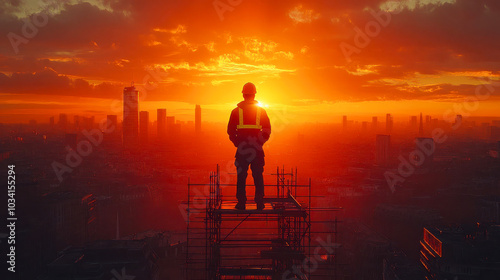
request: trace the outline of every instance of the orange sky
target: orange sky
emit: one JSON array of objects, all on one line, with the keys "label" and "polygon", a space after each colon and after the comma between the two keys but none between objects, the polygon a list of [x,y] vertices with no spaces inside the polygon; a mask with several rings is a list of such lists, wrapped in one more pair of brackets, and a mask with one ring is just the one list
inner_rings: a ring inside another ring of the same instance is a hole
[{"label": "orange sky", "polygon": [[[241,98],[241,87],[247,80],[257,84],[257,98],[272,111],[280,112],[299,122],[339,122],[342,114],[362,119],[374,115],[382,118],[388,112],[406,121],[406,115],[429,114],[441,118],[450,112],[476,116],[499,116],[500,38],[500,2],[493,0],[429,0],[389,1],[362,0],[350,1],[282,1],[242,0],[149,1],[129,0],[59,1],[10,0],[0,3],[0,32],[3,36],[0,44],[0,122],[24,122],[32,118],[46,123],[49,116],[61,113],[102,116],[108,114],[119,114],[122,89],[133,81],[141,90],[141,110],[149,110],[154,121],[156,108],[167,108],[167,113],[185,121],[194,119],[194,104],[202,104],[204,121],[226,122],[231,109]],[[466,101],[476,98],[475,92],[489,93],[485,99],[466,107],[466,114],[458,111]],[[36,32],[29,33],[25,22],[35,23]],[[488,88],[478,88],[482,84],[493,84]]]}]

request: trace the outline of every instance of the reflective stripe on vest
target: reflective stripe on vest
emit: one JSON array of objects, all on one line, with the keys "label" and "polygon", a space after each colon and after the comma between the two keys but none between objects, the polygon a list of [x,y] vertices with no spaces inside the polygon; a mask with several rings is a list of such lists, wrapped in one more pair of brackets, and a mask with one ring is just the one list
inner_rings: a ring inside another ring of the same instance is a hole
[{"label": "reflective stripe on vest", "polygon": [[262,129],[262,127],[260,124],[261,108],[259,107],[257,107],[257,111],[256,120],[255,124],[247,124],[245,125],[243,121],[243,109],[239,108],[239,112],[238,110],[239,116],[239,124],[237,125],[237,129]]}]

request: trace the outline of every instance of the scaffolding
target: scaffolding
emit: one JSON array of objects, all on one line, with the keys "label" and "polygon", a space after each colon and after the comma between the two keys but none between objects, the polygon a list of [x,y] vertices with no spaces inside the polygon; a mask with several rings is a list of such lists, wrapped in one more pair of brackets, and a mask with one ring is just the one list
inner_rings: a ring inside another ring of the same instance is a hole
[{"label": "scaffolding", "polygon": [[[286,172],[284,168],[276,168],[276,173],[269,174],[276,177],[276,183],[265,185],[266,193],[263,210],[257,210],[256,204],[247,204],[246,210],[238,210],[234,208],[237,202],[234,198],[236,184],[221,184],[219,166],[216,171],[210,173],[210,180],[208,184],[188,183],[187,214],[187,234],[185,275],[187,280],[202,279],[216,280],[227,279],[336,279],[337,250],[340,246],[337,242],[338,221],[335,212],[342,209],[334,207],[312,207],[312,199],[318,197],[311,194],[311,179],[305,184],[298,184],[297,169]],[[327,219],[315,219],[314,213],[326,214]],[[222,194],[230,190],[227,198]],[[269,196],[269,192],[276,195]]]}]

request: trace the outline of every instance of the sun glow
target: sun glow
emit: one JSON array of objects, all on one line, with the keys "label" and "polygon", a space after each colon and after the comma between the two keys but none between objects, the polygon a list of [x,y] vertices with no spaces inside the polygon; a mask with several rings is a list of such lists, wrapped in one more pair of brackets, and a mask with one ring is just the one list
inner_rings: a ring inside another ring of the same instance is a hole
[{"label": "sun glow", "polygon": [[260,107],[265,108],[269,108],[269,105],[261,102],[260,101],[256,101],[259,102],[256,104]]}]

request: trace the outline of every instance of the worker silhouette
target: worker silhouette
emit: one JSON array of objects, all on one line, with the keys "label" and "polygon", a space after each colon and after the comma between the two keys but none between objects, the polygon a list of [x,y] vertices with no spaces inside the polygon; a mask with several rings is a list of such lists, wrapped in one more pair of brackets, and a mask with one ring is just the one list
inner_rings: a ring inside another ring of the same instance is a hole
[{"label": "worker silhouette", "polygon": [[237,191],[236,195],[238,202],[235,207],[237,210],[245,210],[246,206],[246,180],[249,165],[251,168],[255,186],[255,200],[258,210],[264,209],[264,205],[263,201],[264,195],[263,169],[265,164],[263,146],[265,142],[269,139],[271,132],[271,127],[269,118],[265,110],[259,106],[258,102],[255,100],[256,88],[253,83],[246,83],[242,90],[244,101],[240,102],[234,110],[232,110],[229,121],[227,131],[229,138],[237,149],[235,157],[235,165],[237,169]]}]

